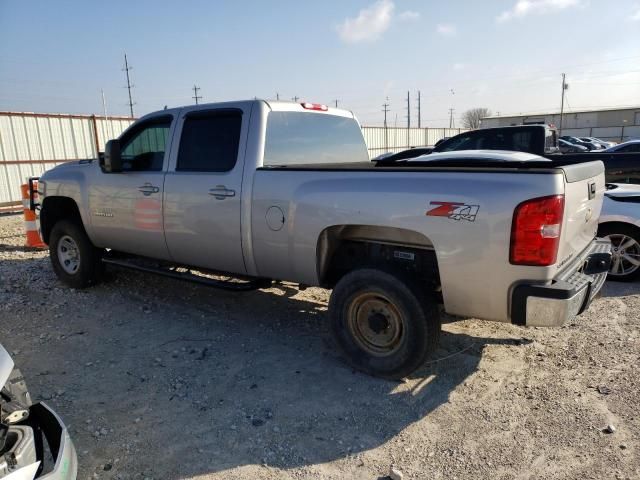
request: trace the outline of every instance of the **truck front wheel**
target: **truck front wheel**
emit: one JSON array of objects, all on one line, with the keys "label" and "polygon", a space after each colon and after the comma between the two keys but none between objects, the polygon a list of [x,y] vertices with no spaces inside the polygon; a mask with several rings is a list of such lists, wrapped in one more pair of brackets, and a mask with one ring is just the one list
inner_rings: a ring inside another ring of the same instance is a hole
[{"label": "truck front wheel", "polygon": [[71,287],[81,289],[99,283],[102,278],[104,267],[101,260],[102,251],[93,245],[81,225],[67,220],[63,220],[56,223],[52,229],[49,240],[50,256],[54,272],[62,282]]},{"label": "truck front wheel", "polygon": [[368,374],[390,379],[400,379],[406,377],[423,364],[426,359],[437,347],[440,330],[440,321],[436,301],[421,293],[421,287],[411,279],[405,279],[377,269],[358,269],[343,276],[333,290],[329,305],[329,311],[333,332],[338,345],[351,365]]}]

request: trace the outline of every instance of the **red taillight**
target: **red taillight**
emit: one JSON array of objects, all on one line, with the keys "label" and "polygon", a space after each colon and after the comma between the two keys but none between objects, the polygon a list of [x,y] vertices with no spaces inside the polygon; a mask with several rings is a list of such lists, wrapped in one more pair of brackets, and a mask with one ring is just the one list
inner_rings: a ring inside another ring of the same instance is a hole
[{"label": "red taillight", "polygon": [[556,262],[564,210],[564,195],[558,195],[532,199],[519,204],[515,209],[512,226],[510,253],[510,263],[520,265],[549,266]]},{"label": "red taillight", "polygon": [[324,111],[328,111],[328,107],[326,105],[313,103],[305,102],[304,102],[300,105],[304,108],[310,110]]}]

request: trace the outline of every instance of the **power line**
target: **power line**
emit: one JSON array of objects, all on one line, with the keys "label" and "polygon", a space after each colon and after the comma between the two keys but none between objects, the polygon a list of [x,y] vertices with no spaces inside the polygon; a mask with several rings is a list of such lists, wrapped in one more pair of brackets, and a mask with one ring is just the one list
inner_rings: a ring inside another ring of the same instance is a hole
[{"label": "power line", "polygon": [[133,68],[129,66],[127,56],[125,52],[124,56],[125,62],[125,66],[124,70],[126,73],[127,85],[129,101],[130,113],[131,117],[134,117],[133,106],[134,104],[132,100],[131,88],[133,88],[133,85],[131,85],[130,80],[129,71]]},{"label": "power line", "polygon": [[195,99],[195,104],[197,105],[199,104],[198,100],[203,98],[201,97],[203,96],[198,96],[198,92],[201,88],[196,86],[195,83],[193,87],[194,95],[195,96],[191,97]]}]

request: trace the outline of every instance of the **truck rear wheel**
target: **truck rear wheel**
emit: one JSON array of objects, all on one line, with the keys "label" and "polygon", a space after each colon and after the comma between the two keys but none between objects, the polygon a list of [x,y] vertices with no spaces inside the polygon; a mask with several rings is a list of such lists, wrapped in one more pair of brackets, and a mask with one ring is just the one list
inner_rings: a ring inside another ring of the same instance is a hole
[{"label": "truck rear wheel", "polygon": [[102,251],[93,245],[81,225],[67,220],[63,220],[56,223],[52,229],[49,240],[50,256],[53,269],[59,279],[69,287],[81,289],[101,282],[104,269],[101,259]]},{"label": "truck rear wheel", "polygon": [[437,347],[440,331],[440,321],[436,301],[422,294],[416,282],[376,269],[359,269],[345,275],[337,284],[332,293],[329,305],[329,313],[336,342],[351,365],[368,374],[390,379],[400,379],[414,372]]}]

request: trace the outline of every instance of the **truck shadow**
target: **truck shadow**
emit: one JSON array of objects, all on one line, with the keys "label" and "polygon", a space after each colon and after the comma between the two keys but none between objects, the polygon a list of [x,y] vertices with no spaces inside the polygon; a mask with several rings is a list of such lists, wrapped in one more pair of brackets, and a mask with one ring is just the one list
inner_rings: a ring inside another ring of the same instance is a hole
[{"label": "truck shadow", "polygon": [[[326,314],[326,291],[314,288],[302,293],[287,285],[249,293],[231,293],[132,272],[118,271],[110,282],[86,291],[72,291],[61,286],[53,276],[46,258],[8,262],[11,270],[39,271],[39,285],[50,285],[36,291],[40,300],[32,312],[19,304],[9,309],[11,321],[37,314],[41,322],[24,321],[20,338],[0,338],[14,349],[32,352],[17,358],[36,398],[44,396],[74,428],[71,433],[80,455],[80,478],[87,478],[107,464],[126,476],[142,470],[146,477],[176,479],[224,471],[238,467],[264,464],[285,469],[314,465],[350,457],[381,446],[449,400],[450,394],[477,370],[486,345],[522,345],[522,339],[479,337],[447,325],[436,355],[406,382],[391,382],[363,375],[346,366],[330,340]],[[104,424],[113,433],[104,436],[94,434]],[[66,392],[51,398],[48,392]],[[64,366],[62,372],[50,365]]]},{"label": "truck shadow", "polygon": [[628,282],[630,283],[622,282],[616,282],[606,281],[601,291],[602,297],[621,297],[640,294],[640,281]]}]

